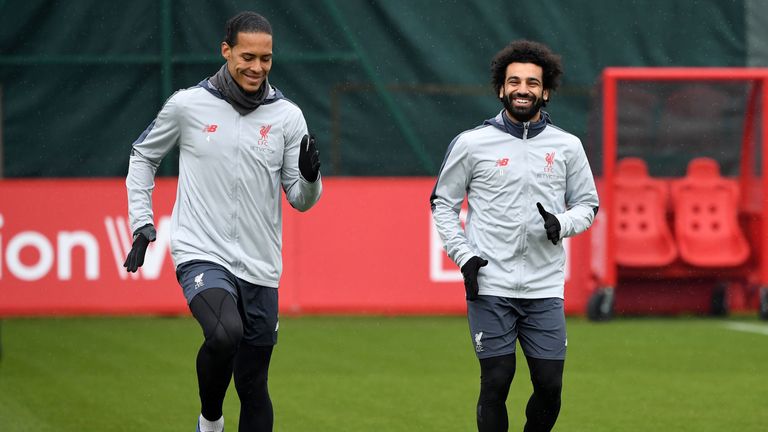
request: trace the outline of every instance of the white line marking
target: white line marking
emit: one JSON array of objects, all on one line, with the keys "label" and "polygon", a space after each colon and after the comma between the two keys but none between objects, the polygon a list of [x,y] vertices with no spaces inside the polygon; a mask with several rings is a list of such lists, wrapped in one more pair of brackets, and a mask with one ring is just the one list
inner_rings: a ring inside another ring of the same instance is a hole
[{"label": "white line marking", "polygon": [[745,332],[756,333],[768,336],[768,325],[743,323],[731,322],[733,323],[726,323],[725,327],[732,330]]}]

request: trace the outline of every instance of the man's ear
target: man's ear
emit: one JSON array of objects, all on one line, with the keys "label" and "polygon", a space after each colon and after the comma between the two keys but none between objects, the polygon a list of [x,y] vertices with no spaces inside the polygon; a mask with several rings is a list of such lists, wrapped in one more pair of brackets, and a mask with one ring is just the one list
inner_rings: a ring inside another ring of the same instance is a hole
[{"label": "man's ear", "polygon": [[545,89],[543,92],[543,98],[544,102],[548,102],[549,100],[549,90]]},{"label": "man's ear", "polygon": [[502,86],[500,87],[499,88],[499,99],[503,99],[504,94],[503,93],[503,86]]},{"label": "man's ear", "polygon": [[226,43],[228,42],[222,42],[221,45],[221,55],[227,60],[229,60],[231,55],[231,47]]}]

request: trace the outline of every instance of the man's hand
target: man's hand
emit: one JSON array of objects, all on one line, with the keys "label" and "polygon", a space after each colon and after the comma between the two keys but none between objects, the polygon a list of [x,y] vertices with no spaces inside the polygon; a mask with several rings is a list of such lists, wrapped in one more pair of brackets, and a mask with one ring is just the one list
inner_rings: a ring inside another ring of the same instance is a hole
[{"label": "man's hand", "polygon": [[536,204],[539,212],[542,217],[544,221],[544,227],[546,231],[547,237],[555,246],[560,239],[560,234],[561,226],[558,219],[552,214],[546,211],[541,204],[537,202]]},{"label": "man's hand", "polygon": [[156,230],[152,224],[148,224],[134,231],[134,239],[133,244],[124,264],[128,272],[135,272],[143,265],[147,248],[150,242],[156,241]]},{"label": "man's hand", "polygon": [[314,137],[311,135],[305,135],[302,140],[300,145],[298,166],[302,176],[309,182],[316,182],[321,164],[319,158],[319,152],[317,149]]},{"label": "man's hand", "polygon": [[466,299],[470,301],[476,300],[478,296],[479,288],[477,279],[480,268],[487,265],[488,261],[478,256],[472,256],[461,268],[461,272],[463,276],[466,294]]}]

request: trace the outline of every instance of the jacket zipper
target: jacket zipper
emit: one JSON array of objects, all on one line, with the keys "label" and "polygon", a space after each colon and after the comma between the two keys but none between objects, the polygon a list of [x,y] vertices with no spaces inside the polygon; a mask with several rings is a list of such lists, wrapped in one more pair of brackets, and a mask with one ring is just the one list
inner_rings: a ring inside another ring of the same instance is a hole
[{"label": "jacket zipper", "polygon": [[[522,224],[522,236],[521,253],[518,271],[517,270],[518,281],[517,286],[517,290],[520,290],[523,286],[524,281],[523,276],[525,264],[525,254],[527,247],[527,221],[524,220]],[[527,140],[528,131],[529,131],[530,122],[523,122],[523,134],[522,138],[524,141]],[[526,196],[530,186],[528,181],[526,177],[525,189],[526,187]],[[527,148],[525,152],[527,160]]]},{"label": "jacket zipper", "polygon": [[236,158],[235,164],[236,164],[234,183],[233,200],[234,207],[233,212],[233,217],[232,238],[237,255],[236,259],[237,261],[233,263],[234,267],[238,269],[242,266],[242,262],[240,254],[239,235],[238,225],[239,213],[240,187],[239,179],[242,168],[240,161],[242,160],[241,154],[241,125],[240,116],[238,115],[235,122],[236,126],[235,148]]}]

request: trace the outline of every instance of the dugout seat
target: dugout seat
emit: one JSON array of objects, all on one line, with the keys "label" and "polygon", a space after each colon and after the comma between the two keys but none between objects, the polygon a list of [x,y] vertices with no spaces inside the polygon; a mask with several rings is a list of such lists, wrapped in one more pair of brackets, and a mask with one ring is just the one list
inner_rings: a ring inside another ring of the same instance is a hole
[{"label": "dugout seat", "polygon": [[668,200],[667,183],[650,177],[644,159],[629,157],[619,160],[616,170],[614,195],[615,207],[614,228],[616,261],[619,265],[631,267],[656,267],[668,265],[678,257],[677,248],[666,219],[666,212]]},{"label": "dugout seat", "polygon": [[749,245],[739,225],[738,218],[739,194],[737,181],[721,177],[718,163],[714,159],[701,157],[689,162],[685,178],[672,182],[672,193],[674,205],[675,225],[675,235],[681,258],[689,264],[701,267],[734,267],[745,263],[750,253]]}]

